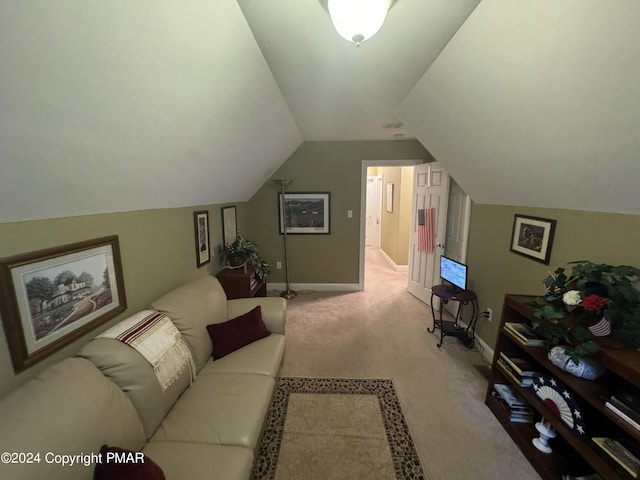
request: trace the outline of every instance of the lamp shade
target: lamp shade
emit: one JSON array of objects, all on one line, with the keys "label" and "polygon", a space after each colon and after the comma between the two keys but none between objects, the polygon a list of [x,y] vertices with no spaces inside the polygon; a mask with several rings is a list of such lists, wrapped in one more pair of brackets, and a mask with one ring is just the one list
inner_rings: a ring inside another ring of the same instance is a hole
[{"label": "lamp shade", "polygon": [[358,46],[364,41],[372,37],[381,27],[385,19],[392,0],[328,0],[327,6],[334,27],[339,34],[347,40],[353,42]]}]

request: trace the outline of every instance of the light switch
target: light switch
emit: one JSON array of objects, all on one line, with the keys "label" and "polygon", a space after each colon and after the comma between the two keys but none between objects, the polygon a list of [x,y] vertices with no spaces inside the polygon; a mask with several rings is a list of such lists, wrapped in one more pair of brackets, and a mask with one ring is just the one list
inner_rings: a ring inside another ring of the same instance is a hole
[{"label": "light switch", "polygon": [[347,218],[352,218],[353,216],[353,212],[352,210],[348,210],[347,213]]}]

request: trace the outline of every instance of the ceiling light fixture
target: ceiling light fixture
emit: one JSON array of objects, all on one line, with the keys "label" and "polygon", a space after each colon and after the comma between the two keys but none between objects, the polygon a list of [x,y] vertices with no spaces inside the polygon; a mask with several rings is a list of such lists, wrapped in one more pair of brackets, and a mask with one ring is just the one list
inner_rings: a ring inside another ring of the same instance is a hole
[{"label": "ceiling light fixture", "polygon": [[394,0],[328,0],[327,7],[333,24],[335,29],[345,39],[354,43],[358,47],[363,42],[375,35],[384,23],[387,13]]}]

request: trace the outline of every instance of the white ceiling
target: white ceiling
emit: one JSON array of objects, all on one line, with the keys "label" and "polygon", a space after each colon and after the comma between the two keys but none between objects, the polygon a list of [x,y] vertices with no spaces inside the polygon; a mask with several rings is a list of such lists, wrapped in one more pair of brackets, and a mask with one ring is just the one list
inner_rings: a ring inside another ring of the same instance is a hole
[{"label": "white ceiling", "polygon": [[[640,165],[637,159],[640,117],[640,2],[629,0],[528,0],[397,0],[380,32],[358,49],[338,36],[319,0],[55,0],[0,0],[0,222],[155,208],[201,205],[247,200],[304,140],[391,140],[395,134],[418,138],[477,202],[633,213],[640,213]],[[402,121],[403,127],[382,128]]]},{"label": "white ceiling", "polygon": [[406,138],[415,138],[407,127],[385,129],[382,125],[399,122],[394,111],[476,6],[480,0],[398,0],[388,13],[385,23],[377,34],[358,48],[338,35],[334,30],[329,16],[319,0],[238,0],[243,13],[301,131],[306,140],[388,140],[398,133],[404,133]]}]

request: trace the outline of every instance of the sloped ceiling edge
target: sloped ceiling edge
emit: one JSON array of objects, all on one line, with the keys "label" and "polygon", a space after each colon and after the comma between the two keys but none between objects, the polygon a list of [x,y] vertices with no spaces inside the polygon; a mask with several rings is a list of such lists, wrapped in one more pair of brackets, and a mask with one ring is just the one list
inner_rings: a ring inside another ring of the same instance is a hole
[{"label": "sloped ceiling edge", "polygon": [[515,205],[640,214],[640,190],[636,187],[640,174],[640,137],[636,133],[640,118],[640,97],[637,93],[640,77],[640,31],[637,27],[640,5],[636,2],[511,2],[507,0],[483,0],[400,105],[398,115],[477,203]]},{"label": "sloped ceiling edge", "polygon": [[0,157],[3,165],[0,180],[0,222],[6,222],[154,208],[165,208],[246,200],[303,140],[299,131],[235,0],[189,2],[188,8],[180,2],[141,1],[96,3],[64,1],[56,2],[10,2],[3,5],[3,17],[12,19],[0,28],[0,57],[4,69],[0,79]]}]

